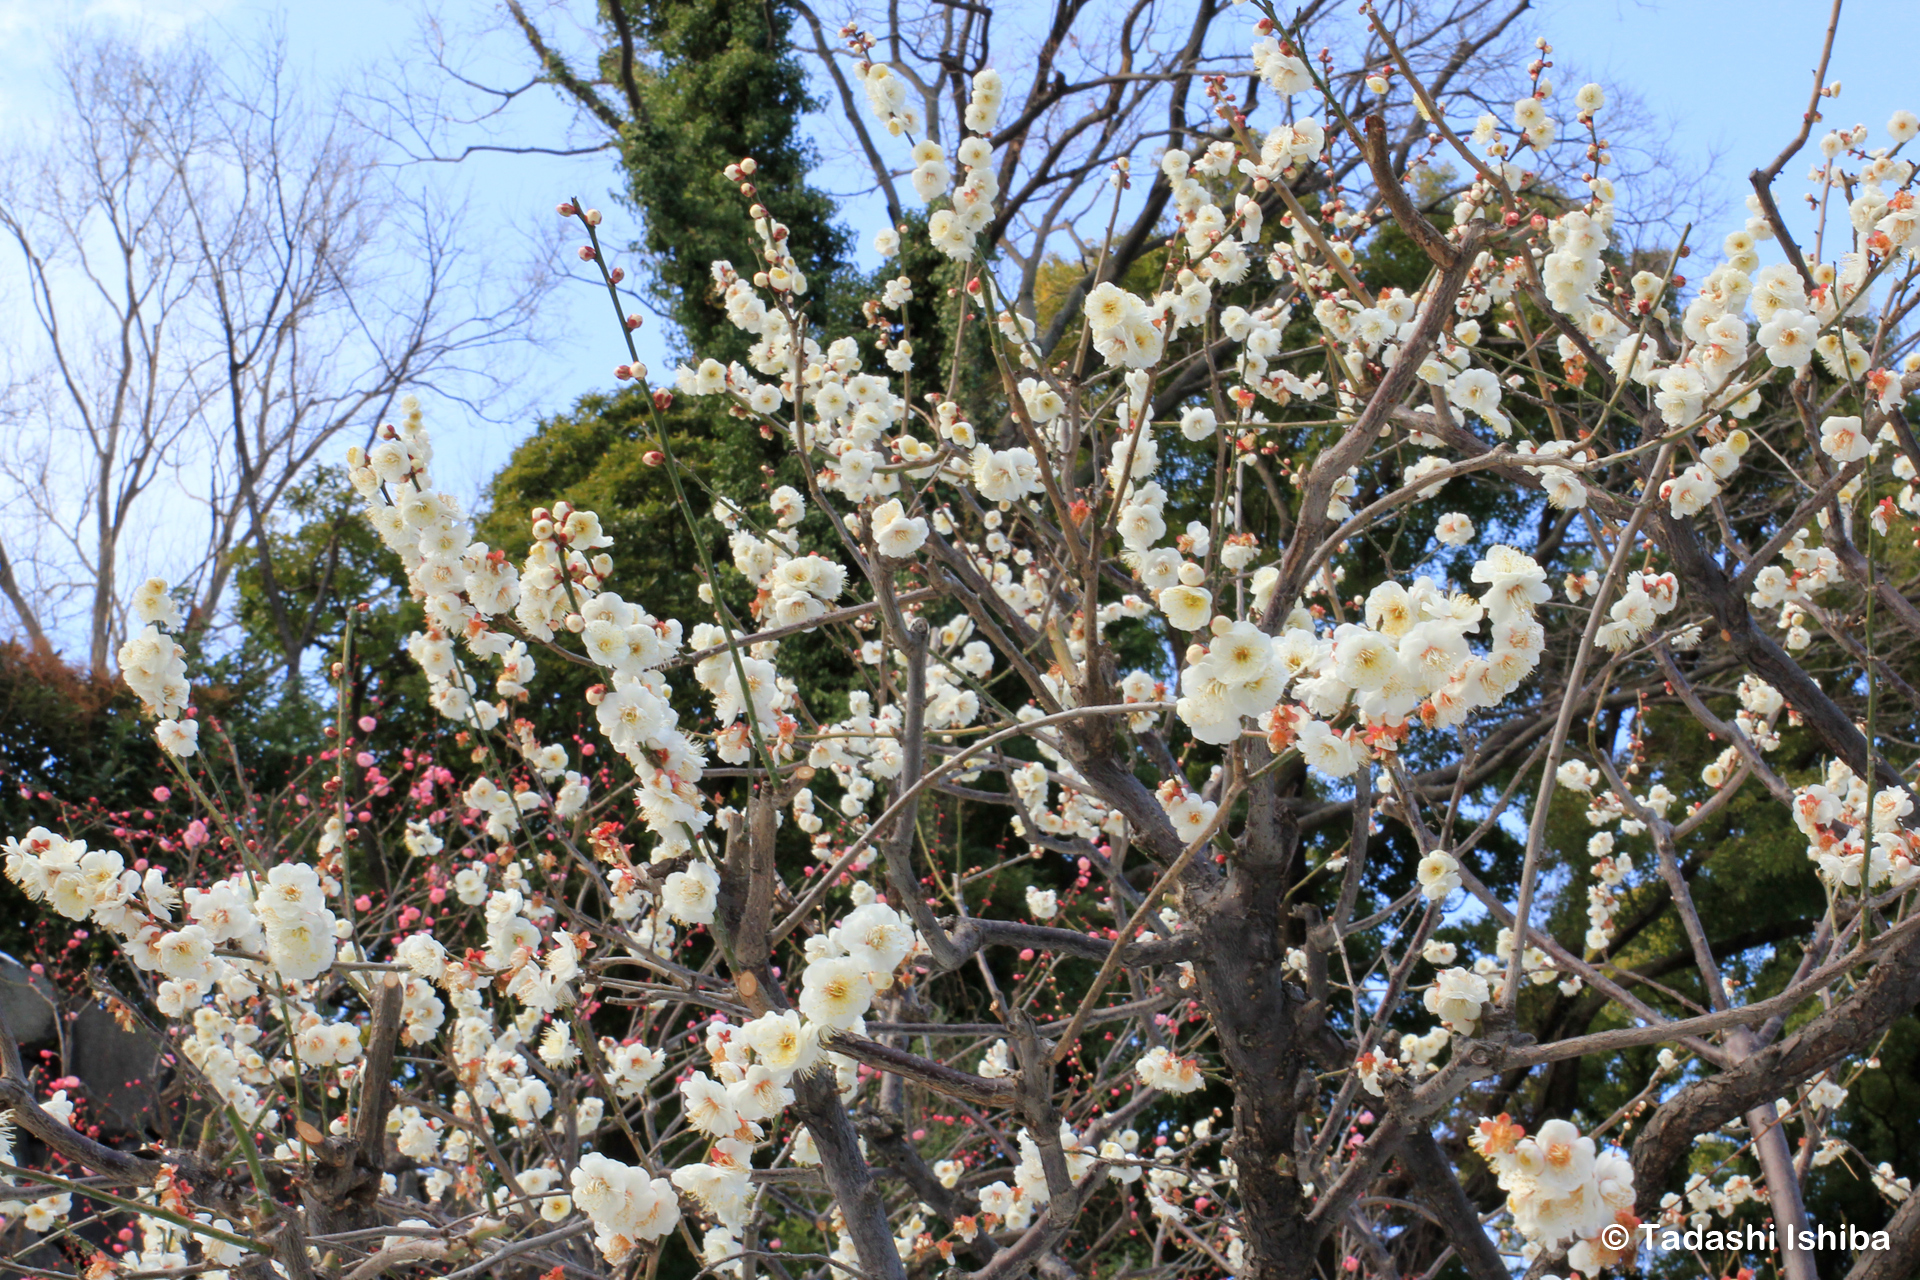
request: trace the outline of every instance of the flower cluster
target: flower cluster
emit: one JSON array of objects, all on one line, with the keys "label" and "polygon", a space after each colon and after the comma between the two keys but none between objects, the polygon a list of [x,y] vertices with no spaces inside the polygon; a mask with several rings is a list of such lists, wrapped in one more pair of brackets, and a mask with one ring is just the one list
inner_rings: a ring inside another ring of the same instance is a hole
[{"label": "flower cluster", "polygon": [[1202,1087],[1205,1082],[1199,1062],[1192,1058],[1174,1055],[1163,1046],[1155,1046],[1136,1065],[1136,1071],[1142,1081],[1150,1087],[1174,1093],[1190,1093]]},{"label": "flower cluster", "polygon": [[146,625],[121,646],[117,658],[122,677],[140,698],[146,711],[160,719],[156,737],[172,755],[183,757],[192,755],[197,746],[198,723],[194,720],[175,720],[186,709],[189,695],[184,647],[171,638],[182,628],[182,618],[164,580],[150,579],[136,592],[133,603],[135,615]]},{"label": "flower cluster", "polygon": [[[39,826],[5,845],[8,875],[57,917],[110,934],[138,973],[143,1014],[167,1022],[206,1151],[230,1121],[266,1198],[356,1143],[370,1101],[392,1105],[357,1165],[380,1175],[368,1254],[484,1269],[590,1230],[606,1267],[642,1268],[685,1218],[707,1269],[737,1276],[779,1199],[849,1274],[943,1270],[1002,1249],[1047,1272],[1076,1268],[1060,1218],[1112,1193],[1150,1215],[1169,1267],[1278,1274],[1275,1251],[1340,1233],[1359,1272],[1405,1202],[1373,1191],[1398,1139],[1370,1108],[1417,1089],[1460,1118],[1472,1064],[1531,1020],[1515,989],[1555,984],[1690,1045],[1735,1034],[1648,986],[1625,992],[1603,957],[1670,905],[1696,922],[1689,885],[1640,873],[1672,853],[1756,776],[1790,806],[1820,882],[1863,901],[1821,934],[1827,973],[1919,879],[1912,795],[1836,763],[1797,787],[1773,770],[1786,729],[1808,728],[1832,760],[1885,738],[1883,705],[1795,663],[1808,648],[1849,672],[1904,661],[1877,630],[1853,645],[1858,599],[1908,622],[1878,565],[1920,482],[1899,415],[1920,373],[1876,287],[1920,283],[1908,118],[1872,153],[1862,131],[1829,134],[1817,175],[1855,235],[1837,262],[1761,264],[1778,219],[1758,204],[1700,281],[1628,265],[1593,84],[1558,102],[1543,42],[1513,109],[1457,121],[1396,57],[1345,78],[1269,17],[1243,62],[1279,119],[1256,123],[1226,74],[1203,78],[1217,131],[1155,143],[1147,207],[1156,257],[1106,266],[1137,236],[1099,239],[1051,319],[1005,255],[1031,161],[999,72],[973,68],[935,95],[853,26],[860,85],[925,216],[941,287],[907,269],[875,285],[860,333],[834,333],[750,156],[724,166],[755,230],[750,259],[710,267],[739,358],[691,356],[657,386],[638,361],[617,367],[697,547],[700,609],[671,618],[648,582],[614,591],[615,545],[597,513],[563,501],[529,511],[524,558],[478,542],[463,504],[433,486],[434,448],[417,403],[346,460],[422,620],[404,644],[460,757],[379,757],[343,716],[283,802],[226,813],[214,719],[191,714],[182,620],[165,581],[141,587],[121,667],[205,816],[153,847],[192,868],[178,885],[118,827],[107,851]],[[1633,1166],[1562,1119],[1529,1136],[1503,1116],[1475,1130],[1527,1259],[1593,1274],[1620,1262],[1600,1233],[1636,1221]],[[674,457],[675,408],[785,451],[763,486],[720,492]],[[125,1256],[153,1269],[234,1260],[187,1238],[218,1209],[169,1172]],[[1343,83],[1426,118],[1434,153],[1349,156]],[[1827,1129],[1862,1066],[1848,1062],[1777,1085],[1817,1164],[1841,1158]],[[1279,1067],[1249,1056],[1278,1020],[1313,1059],[1276,1108],[1204,1109]],[[534,688],[555,659],[590,672],[579,739],[541,731]],[[1665,1213],[1727,1216],[1756,1196],[1752,1173],[1715,1171],[1672,1194]],[[1683,776],[1646,758],[1683,703],[1714,738]],[[1465,168],[1444,231],[1405,188],[1435,154]],[[1285,1236],[1248,1203],[1243,1157],[1306,1211]],[[1636,1112],[1721,1063],[1664,1053]],[[1115,223],[1145,182],[1102,141],[1082,171],[1112,175]],[[1388,217],[1426,262],[1376,280]],[[73,1208],[53,1195],[0,1206],[40,1230]],[[1746,998],[1707,945],[1691,956],[1715,997]],[[935,372],[914,364],[932,310],[950,309]],[[913,1184],[909,1200],[859,1193],[882,1163]],[[1533,798],[1520,875],[1495,851]],[[1742,626],[1742,598],[1784,632],[1784,648]],[[1850,977],[1798,993],[1805,1007],[1848,1000]],[[1556,160],[1581,131],[1590,171],[1575,180]],[[1559,849],[1560,822],[1583,809],[1593,832]],[[1748,1131],[1723,1154],[1730,1169],[1767,1135]],[[1507,924],[1455,914],[1463,890]],[[1050,289],[1079,268],[1035,255]],[[1908,1185],[1889,1167],[1872,1184],[1896,1200]],[[893,259],[911,222],[874,237]]]},{"label": "flower cluster", "polygon": [[588,1152],[569,1173],[572,1202],[589,1217],[596,1231],[595,1244],[612,1263],[625,1262],[639,1242],[658,1240],[680,1221],[680,1208],[671,1183],[596,1152]]},{"label": "flower cluster", "polygon": [[[1452,727],[1476,709],[1494,705],[1533,670],[1545,639],[1534,608],[1549,597],[1544,573],[1532,559],[1509,547],[1497,546],[1473,570],[1473,578],[1488,588],[1481,598],[1446,591],[1430,578],[1417,578],[1410,589],[1388,580],[1365,598],[1365,623],[1343,623],[1321,636],[1310,614],[1297,610],[1277,636],[1270,636],[1254,623],[1214,616],[1211,644],[1191,646],[1183,673],[1179,715],[1201,741],[1225,743],[1240,737],[1243,717],[1261,718],[1276,751],[1294,744],[1316,771],[1344,778],[1357,767],[1356,746],[1405,729],[1411,717],[1430,727]],[[1204,618],[1212,603],[1204,590],[1171,586],[1160,589],[1160,604],[1176,625]],[[1473,653],[1467,638],[1491,619],[1493,641],[1485,655]],[[1342,732],[1329,724],[1350,709],[1356,728]],[[1191,609],[1198,618],[1174,616]],[[1281,702],[1289,688],[1295,701]]]},{"label": "flower cluster", "polygon": [[1830,889],[1879,889],[1889,885],[1900,890],[1920,879],[1920,837],[1905,820],[1914,812],[1914,801],[1905,787],[1883,787],[1870,793],[1869,784],[1841,761],[1830,761],[1822,782],[1796,788],[1792,808],[1793,821],[1808,841],[1807,854]]},{"label": "flower cluster", "polygon": [[[1556,1249],[1572,1241],[1566,1260],[1573,1269],[1591,1277],[1616,1264],[1631,1251],[1638,1219],[1634,1215],[1633,1169],[1625,1154],[1613,1148],[1603,1149],[1566,1120],[1549,1120],[1531,1137],[1505,1116],[1481,1121],[1469,1140],[1494,1169],[1516,1227],[1528,1242],[1528,1256],[1542,1249]],[[1601,1230],[1616,1223],[1630,1228],[1625,1247],[1611,1249],[1601,1238]]]}]

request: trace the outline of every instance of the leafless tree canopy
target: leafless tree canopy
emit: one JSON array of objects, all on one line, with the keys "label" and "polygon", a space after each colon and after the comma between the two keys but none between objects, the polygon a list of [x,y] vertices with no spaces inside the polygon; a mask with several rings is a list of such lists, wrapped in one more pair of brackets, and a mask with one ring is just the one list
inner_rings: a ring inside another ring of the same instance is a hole
[{"label": "leafless tree canopy", "polygon": [[[7,516],[0,528],[0,589],[34,645],[77,639],[95,673],[106,673],[131,589],[150,573],[165,572],[185,595],[195,629],[219,624],[240,549],[263,550],[279,500],[340,433],[365,437],[405,389],[433,390],[463,401],[488,394],[501,344],[525,330],[538,280],[488,279],[487,263],[455,251],[462,220],[442,200],[400,184],[330,106],[293,83],[279,48],[217,59],[200,45],[147,54],[119,41],[74,41],[60,56],[55,132],[43,145],[15,147],[0,170],[0,213],[31,338],[14,358],[3,408],[11,438],[0,458]],[[261,560],[263,593],[293,678],[313,620],[287,601],[268,558]]]},{"label": "leafless tree canopy", "polygon": [[[1144,175],[1134,199],[1116,212],[1100,196],[1112,164],[1233,139],[1233,115],[1257,115],[1272,97],[1252,71],[1239,30],[1242,11],[1219,0],[1063,0],[1053,5],[1001,6],[941,2],[836,8],[792,0],[797,48],[809,58],[826,109],[816,120],[825,183],[854,197],[877,197],[896,225],[914,203],[903,165],[866,109],[849,32],[872,31],[880,38],[871,54],[910,81],[926,138],[959,139],[972,74],[986,66],[1021,68],[993,137],[1002,200],[985,239],[1021,272],[1008,288],[1025,313],[1033,314],[1040,271],[1048,261],[1093,265],[1106,249],[1107,278],[1116,278],[1150,248],[1168,216],[1165,175]],[[457,161],[479,150],[581,154],[612,147],[623,122],[643,115],[632,78],[645,76],[652,55],[621,10],[569,0],[502,0],[495,23],[461,31],[430,24],[423,71],[382,103],[377,129],[414,157]],[[1530,88],[1521,69],[1541,25],[1527,0],[1406,0],[1381,7],[1393,48],[1430,87],[1431,97],[1451,113],[1504,110]],[[1672,243],[1690,218],[1712,207],[1707,167],[1676,163],[1669,126],[1649,116],[1629,84],[1616,90],[1608,133],[1623,201],[1620,224],[1649,246]],[[1331,88],[1347,116],[1379,112],[1391,123],[1390,151],[1397,165],[1428,152],[1406,80],[1395,80],[1384,99],[1365,87],[1366,71],[1389,62],[1389,41],[1331,0],[1310,0],[1294,23],[1306,47],[1330,55]],[[564,137],[530,137],[516,128],[515,104],[545,89],[575,108],[575,130]],[[1317,171],[1298,186],[1300,199],[1366,203],[1372,180],[1351,161]],[[472,66],[476,42],[497,62],[520,44],[526,77],[498,84]],[[1422,196],[1438,208],[1473,178],[1441,156],[1447,180],[1429,185]],[[1571,184],[1581,163],[1576,148],[1551,157],[1538,177],[1543,184]],[[1224,112],[1206,87],[1214,78],[1239,109]]]}]

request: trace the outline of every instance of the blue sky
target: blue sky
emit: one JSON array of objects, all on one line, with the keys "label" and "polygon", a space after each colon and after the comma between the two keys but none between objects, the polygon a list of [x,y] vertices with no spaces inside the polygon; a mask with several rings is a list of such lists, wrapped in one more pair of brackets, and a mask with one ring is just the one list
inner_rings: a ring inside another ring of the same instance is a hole
[{"label": "blue sky", "polygon": [[[1673,131],[1673,150],[1688,166],[1708,166],[1704,188],[1718,213],[1695,239],[1711,249],[1743,216],[1746,171],[1772,157],[1798,126],[1829,8],[1826,0],[1544,0],[1521,23],[1554,43],[1558,82],[1568,90],[1589,79],[1637,94]],[[413,60],[425,7],[415,0],[89,0],[59,9],[38,0],[0,0],[0,135],[21,133],[43,118],[45,55],[60,22],[97,21],[162,39],[187,31],[240,40],[280,26],[297,60],[318,76],[345,82]],[[609,194],[617,178],[606,155],[579,158],[492,156],[438,169],[433,178],[464,192],[482,249],[507,254],[556,236],[553,203],[567,193],[607,208],[616,243],[621,216]],[[1920,89],[1908,90],[1920,41],[1912,35],[1911,11],[1891,0],[1849,0],[1829,75],[1845,86],[1840,99],[1826,105],[1826,127],[1866,123],[1877,135],[1895,108],[1920,109]],[[530,357],[527,403],[559,409],[583,391],[611,385],[610,369],[624,356],[603,292],[580,284],[563,284],[550,307],[549,345]],[[491,423],[451,410],[439,416],[441,481],[470,497],[533,425],[523,409],[508,421]],[[516,108],[522,135],[558,137],[568,115],[555,101],[528,102]],[[492,12],[486,0],[432,6],[453,37]],[[642,330],[643,355],[658,366],[667,347],[660,324]],[[1786,192],[1801,190],[1805,159],[1782,175]],[[862,228],[876,221],[868,210],[852,210],[850,221]],[[500,62],[502,81],[515,70]]]}]

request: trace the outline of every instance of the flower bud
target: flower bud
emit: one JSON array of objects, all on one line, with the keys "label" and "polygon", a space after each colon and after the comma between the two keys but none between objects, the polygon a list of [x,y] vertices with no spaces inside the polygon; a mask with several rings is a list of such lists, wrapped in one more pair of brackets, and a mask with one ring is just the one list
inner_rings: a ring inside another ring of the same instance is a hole
[{"label": "flower bud", "polygon": [[586,624],[585,618],[577,613],[569,613],[565,620],[565,625],[568,631],[577,634],[582,632]]},{"label": "flower bud", "polygon": [[672,393],[663,389],[653,391],[652,399],[655,409],[663,412],[670,408],[673,402]]},{"label": "flower bud", "polygon": [[552,537],[554,529],[551,519],[540,519],[533,522],[531,531],[533,538],[537,541],[546,541]]},{"label": "flower bud", "polygon": [[622,381],[629,380],[633,377],[631,366],[623,363],[616,366],[614,372],[614,378]]},{"label": "flower bud", "polygon": [[739,166],[744,173],[748,175],[754,174],[757,170],[757,162],[753,157],[749,156],[744,158],[739,162]]},{"label": "flower bud", "polygon": [[602,222],[602,216],[599,210],[595,209],[589,209],[584,216],[584,220],[588,225],[597,227]]},{"label": "flower bud", "polygon": [[609,278],[612,283],[619,284],[625,277],[625,273],[623,268],[616,266],[609,271]]},{"label": "flower bud", "polygon": [[657,467],[663,464],[665,460],[664,452],[657,450],[649,450],[643,456],[643,462],[650,467]]},{"label": "flower bud", "polygon": [[556,207],[556,213],[563,218],[571,218],[577,211],[576,207],[569,202],[561,202]]},{"label": "flower bud", "polygon": [[579,259],[584,262],[590,262],[596,260],[596,251],[590,246],[582,245],[577,251]]},{"label": "flower bud", "polygon": [[643,318],[637,314],[629,314],[625,320],[625,328],[630,332],[639,329],[643,323]]},{"label": "flower bud", "polygon": [[756,203],[749,207],[749,216],[757,221],[765,219],[769,216],[767,211],[763,205]]}]

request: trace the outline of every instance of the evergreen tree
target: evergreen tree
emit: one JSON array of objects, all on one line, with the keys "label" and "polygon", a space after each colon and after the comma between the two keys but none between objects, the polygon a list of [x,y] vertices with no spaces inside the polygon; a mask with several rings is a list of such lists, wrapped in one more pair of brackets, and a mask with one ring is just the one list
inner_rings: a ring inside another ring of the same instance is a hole
[{"label": "evergreen tree", "polygon": [[[642,245],[651,267],[653,291],[673,318],[689,350],[724,359],[737,358],[746,341],[727,321],[711,286],[711,262],[726,259],[748,272],[758,240],[739,190],[716,168],[716,158],[754,158],[757,198],[786,226],[818,300],[831,310],[842,301],[839,285],[849,272],[848,235],[834,220],[834,201],[806,178],[817,159],[800,126],[803,114],[819,105],[807,94],[806,75],[789,42],[792,14],[784,7],[751,0],[622,0],[655,64],[635,71],[638,99],[633,119],[622,133],[621,157],[631,202],[646,224]],[[607,71],[620,76],[625,47],[617,42],[602,59]]]}]

